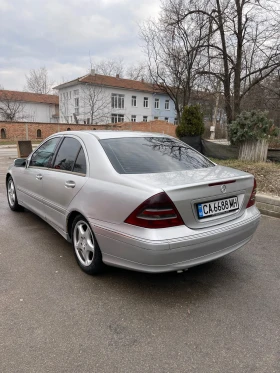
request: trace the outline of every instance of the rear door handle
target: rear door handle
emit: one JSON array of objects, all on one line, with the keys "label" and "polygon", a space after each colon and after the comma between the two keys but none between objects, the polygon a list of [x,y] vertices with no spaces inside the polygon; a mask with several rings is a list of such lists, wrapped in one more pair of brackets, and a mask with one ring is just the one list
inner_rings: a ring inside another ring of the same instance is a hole
[{"label": "rear door handle", "polygon": [[66,181],[65,183],[65,187],[68,188],[75,188],[76,185],[74,181]]},{"label": "rear door handle", "polygon": [[42,180],[43,176],[41,174],[37,174],[36,177],[37,180]]}]

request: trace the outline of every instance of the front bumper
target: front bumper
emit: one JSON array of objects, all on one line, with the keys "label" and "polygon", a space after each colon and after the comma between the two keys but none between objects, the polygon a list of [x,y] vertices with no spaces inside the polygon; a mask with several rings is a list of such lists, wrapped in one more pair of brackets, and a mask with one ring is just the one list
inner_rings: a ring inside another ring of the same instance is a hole
[{"label": "front bumper", "polygon": [[182,227],[168,228],[173,230],[173,237],[166,239],[146,239],[134,236],[118,231],[111,226],[100,225],[95,221],[89,219],[102,252],[104,264],[145,272],[156,273],[180,270],[211,261],[233,252],[248,243],[256,230],[260,220],[260,214],[256,207],[251,207],[244,212],[243,216],[233,221],[206,229],[194,230],[184,227],[186,235],[182,235]]}]

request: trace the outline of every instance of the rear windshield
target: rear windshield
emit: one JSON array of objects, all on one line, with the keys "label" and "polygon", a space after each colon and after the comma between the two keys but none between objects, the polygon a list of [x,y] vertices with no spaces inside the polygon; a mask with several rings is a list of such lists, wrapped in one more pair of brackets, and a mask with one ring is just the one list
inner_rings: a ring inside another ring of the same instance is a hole
[{"label": "rear windshield", "polygon": [[212,167],[214,164],[185,144],[175,139],[162,137],[145,137],[135,138],[122,138],[99,140],[113,166],[118,173],[123,174],[134,174],[157,173],[197,169]]}]

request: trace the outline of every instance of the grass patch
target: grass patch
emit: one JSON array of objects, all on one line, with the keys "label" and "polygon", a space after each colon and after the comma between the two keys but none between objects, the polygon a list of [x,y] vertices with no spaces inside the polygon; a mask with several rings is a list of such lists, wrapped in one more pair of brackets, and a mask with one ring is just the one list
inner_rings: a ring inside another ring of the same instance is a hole
[{"label": "grass patch", "polygon": [[280,163],[275,163],[271,162],[263,163],[245,162],[237,159],[221,160],[211,158],[217,164],[238,169],[253,174],[257,180],[258,192],[272,195],[276,196],[280,196]]}]

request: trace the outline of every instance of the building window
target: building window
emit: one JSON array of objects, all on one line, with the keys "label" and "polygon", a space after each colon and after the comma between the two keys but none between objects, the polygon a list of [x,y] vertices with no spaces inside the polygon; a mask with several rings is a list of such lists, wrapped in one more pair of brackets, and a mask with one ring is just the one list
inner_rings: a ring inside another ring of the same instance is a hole
[{"label": "building window", "polygon": [[122,114],[112,114],[111,117],[111,122],[114,123],[124,122],[124,115]]},{"label": "building window", "polygon": [[37,138],[42,138],[42,134],[41,129],[38,129],[37,132]]},{"label": "building window", "polygon": [[77,90],[74,90],[74,96],[79,96],[79,89],[75,89]]},{"label": "building window", "polygon": [[69,99],[71,99],[71,91],[69,91]]},{"label": "building window", "polygon": [[136,115],[132,115],[131,118],[131,122],[136,122]]},{"label": "building window", "polygon": [[144,108],[148,108],[149,106],[148,107],[149,104],[148,97],[144,97]]},{"label": "building window", "polygon": [[168,117],[167,117],[165,117],[165,121],[167,121],[168,123],[169,119]]},{"label": "building window", "polygon": [[75,109],[75,114],[78,115],[79,115],[79,97],[77,97],[74,99]]},{"label": "building window", "polygon": [[165,110],[169,110],[170,108],[170,100],[166,99],[168,100],[165,100]]},{"label": "building window", "polygon": [[136,107],[137,105],[137,97],[136,96],[132,96],[132,107]]},{"label": "building window", "polygon": [[155,115],[154,120],[158,120],[158,116],[156,116]]},{"label": "building window", "polygon": [[1,139],[6,139],[6,131],[3,127],[1,130]]},{"label": "building window", "polygon": [[155,98],[155,109],[159,109],[159,98]]},{"label": "building window", "polygon": [[148,118],[147,116],[143,116],[143,122],[147,122]]},{"label": "building window", "polygon": [[116,94],[112,93],[111,98],[112,104],[112,108],[123,109],[124,107],[124,95],[122,94]]},{"label": "building window", "polygon": [[177,125],[178,123],[178,118],[176,116],[174,120],[174,125]]},{"label": "building window", "polygon": [[6,131],[3,127],[1,130],[1,139],[6,139]]}]

